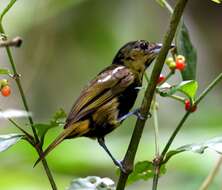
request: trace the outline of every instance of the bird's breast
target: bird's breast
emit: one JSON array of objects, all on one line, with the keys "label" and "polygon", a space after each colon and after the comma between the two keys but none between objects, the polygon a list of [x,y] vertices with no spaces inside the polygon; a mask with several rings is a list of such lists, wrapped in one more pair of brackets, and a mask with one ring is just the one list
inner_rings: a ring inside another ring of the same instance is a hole
[{"label": "bird's breast", "polygon": [[119,108],[118,106],[119,112],[118,118],[119,118],[123,116],[128,113],[133,106],[135,102],[139,91],[136,87],[139,87],[135,84],[130,85],[123,93],[122,93],[118,96]]}]

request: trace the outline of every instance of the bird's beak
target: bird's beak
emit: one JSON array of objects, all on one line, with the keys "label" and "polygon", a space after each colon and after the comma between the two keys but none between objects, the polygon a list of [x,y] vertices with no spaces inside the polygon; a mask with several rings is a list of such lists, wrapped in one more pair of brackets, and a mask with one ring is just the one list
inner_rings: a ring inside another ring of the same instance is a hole
[{"label": "bird's beak", "polygon": [[[152,61],[156,58],[162,47],[162,44],[160,43],[151,43],[150,45],[149,43],[148,55],[148,59],[145,64],[147,68],[151,63]],[[175,48],[175,46],[173,43],[170,47],[170,49]]]},{"label": "bird's beak", "polygon": [[[156,43],[152,45],[150,51],[151,53],[155,55],[159,53],[162,47],[162,44],[160,43]],[[171,44],[170,49],[176,48],[175,47],[175,45],[173,44]]]},{"label": "bird's beak", "polygon": [[150,49],[150,53],[153,54],[158,54],[159,53],[161,48],[162,48],[162,44],[160,43],[156,43],[152,45]]}]

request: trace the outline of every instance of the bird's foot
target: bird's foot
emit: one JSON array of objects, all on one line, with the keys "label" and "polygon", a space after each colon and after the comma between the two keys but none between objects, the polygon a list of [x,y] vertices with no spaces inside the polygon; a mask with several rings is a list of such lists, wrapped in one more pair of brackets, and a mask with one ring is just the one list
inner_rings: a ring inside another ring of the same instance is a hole
[{"label": "bird's foot", "polygon": [[126,173],[126,169],[124,167],[122,163],[122,161],[116,160],[115,163],[115,165],[119,168],[121,172]]},{"label": "bird's foot", "polygon": [[146,118],[151,118],[152,116],[153,115],[149,112],[147,116],[143,116],[140,112],[140,109],[139,108],[135,110],[134,115],[136,115],[139,119],[144,120],[148,119]]}]

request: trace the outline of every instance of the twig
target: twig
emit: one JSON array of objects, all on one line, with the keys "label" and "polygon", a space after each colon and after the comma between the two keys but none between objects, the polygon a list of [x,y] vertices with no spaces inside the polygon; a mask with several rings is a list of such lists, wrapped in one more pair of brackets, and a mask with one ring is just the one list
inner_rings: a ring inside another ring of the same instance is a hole
[{"label": "twig", "polygon": [[222,78],[222,73],[220,73],[209,85],[199,96],[199,97],[196,99],[195,104],[197,104],[210,92],[215,85],[217,85],[217,83],[219,83]]},{"label": "twig", "polygon": [[1,40],[0,43],[0,47],[11,47],[9,46],[16,47],[20,47],[22,43],[22,41],[21,37],[16,37],[11,40]]},{"label": "twig", "polygon": [[175,95],[169,95],[171,96],[166,96],[173,99],[174,99],[183,103],[184,103],[185,99],[186,98]]},{"label": "twig", "polygon": [[[170,48],[173,39],[176,31],[176,29],[182,15],[184,9],[187,2],[187,0],[179,0],[175,8],[175,10],[172,16],[169,28],[166,34],[164,39],[163,46],[158,56],[152,73],[150,82],[146,90],[142,103],[140,110],[141,115],[146,117],[147,117],[156,87],[158,78],[160,74],[163,67],[164,61]],[[126,172],[121,172],[117,186],[117,190],[122,190],[125,188],[126,182],[130,173],[131,173],[133,168],[135,156],[137,151],[140,140],[144,127],[146,120],[142,120],[138,118],[132,135],[131,140],[124,158],[122,163],[126,170]]]},{"label": "twig", "polygon": [[215,177],[219,171],[220,167],[222,164],[222,156],[220,156],[220,157],[212,170],[206,178],[199,189],[200,190],[207,190],[210,185],[213,181]]}]

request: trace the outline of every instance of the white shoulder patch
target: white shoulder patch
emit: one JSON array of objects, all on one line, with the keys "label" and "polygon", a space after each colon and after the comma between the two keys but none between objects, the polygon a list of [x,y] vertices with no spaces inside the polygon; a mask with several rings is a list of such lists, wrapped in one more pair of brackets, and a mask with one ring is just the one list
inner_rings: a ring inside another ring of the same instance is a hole
[{"label": "white shoulder patch", "polygon": [[109,81],[107,80],[111,79],[112,75],[116,73],[120,70],[124,68],[124,66],[120,66],[116,68],[112,71],[112,73],[108,75],[107,75],[103,78],[102,78],[97,81],[102,83],[103,82]]},{"label": "white shoulder patch", "polygon": [[114,74],[120,70],[124,68],[124,66],[120,66],[116,68],[112,71],[112,74]]}]

